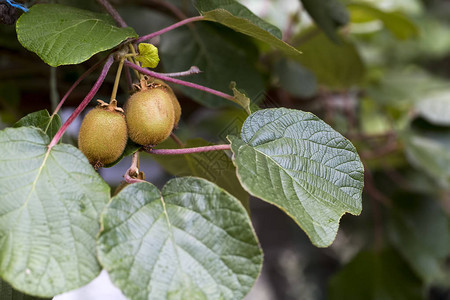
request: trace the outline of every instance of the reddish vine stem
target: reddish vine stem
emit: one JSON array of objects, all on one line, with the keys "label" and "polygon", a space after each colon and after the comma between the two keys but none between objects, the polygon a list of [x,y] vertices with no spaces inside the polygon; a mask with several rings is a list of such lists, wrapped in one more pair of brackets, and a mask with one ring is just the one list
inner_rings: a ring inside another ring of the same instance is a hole
[{"label": "reddish vine stem", "polygon": [[97,68],[98,68],[100,64],[104,62],[107,59],[105,58],[103,59],[92,66],[79,77],[74,83],[71,87],[66,93],[61,100],[53,113],[55,116],[73,90],[77,87],[79,83],[83,80],[91,73]]},{"label": "reddish vine stem", "polygon": [[69,126],[75,119],[85,108],[96,94],[103,82],[114,60],[111,54],[106,61],[104,65],[100,75],[92,88],[80,104],[71,115],[58,131],[50,143],[48,147],[50,149],[57,144],[60,139]]},{"label": "reddish vine stem", "polygon": [[114,7],[106,0],[97,0],[97,1],[113,18],[117,24],[121,27],[129,27]]},{"label": "reddish vine stem", "polygon": [[231,145],[227,144],[220,144],[222,145],[217,145],[198,147],[189,148],[173,149],[154,149],[146,151],[146,152],[151,154],[166,155],[174,155],[187,154],[203,152],[214,151],[225,150],[229,150],[231,149]]},{"label": "reddish vine stem", "polygon": [[234,97],[225,93],[206,87],[196,84],[189,82],[184,81],[166,76],[159,74],[161,73],[154,72],[136,65],[125,60],[124,64],[129,67],[134,69],[143,74],[169,82],[193,88],[204,91],[234,102]]},{"label": "reddish vine stem", "polygon": [[192,22],[199,21],[203,20],[205,18],[202,16],[197,16],[195,17],[191,17],[176,23],[160,30],[144,36],[138,38],[136,41],[138,43],[148,40],[149,40],[154,37],[161,35],[167,32],[179,27]]}]

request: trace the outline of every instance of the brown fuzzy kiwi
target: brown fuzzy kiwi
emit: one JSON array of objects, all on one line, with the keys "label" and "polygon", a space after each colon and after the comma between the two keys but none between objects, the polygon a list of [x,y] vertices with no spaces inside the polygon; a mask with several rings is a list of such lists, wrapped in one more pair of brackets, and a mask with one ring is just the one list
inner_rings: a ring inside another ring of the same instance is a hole
[{"label": "brown fuzzy kiwi", "polygon": [[116,100],[111,101],[109,105],[100,100],[101,105],[91,110],[84,118],[79,132],[78,141],[79,148],[88,159],[90,163],[94,165],[96,169],[103,166],[114,162],[120,157],[124,150],[127,143],[128,136],[127,131],[127,126],[122,109],[118,108]]},{"label": "brown fuzzy kiwi", "polygon": [[174,123],[174,125],[175,129],[178,125],[181,115],[181,107],[179,102],[175,94],[169,85],[168,85],[163,81],[155,78],[151,78],[149,82],[151,87],[152,85],[156,88],[162,88],[167,90],[172,102],[174,109],[175,118]]},{"label": "brown fuzzy kiwi", "polygon": [[166,89],[158,88],[146,88],[144,85],[141,90],[132,95],[128,100],[125,107],[125,114],[128,127],[128,133],[131,140],[138,144],[151,147],[158,144],[166,139],[170,134],[173,128],[175,116],[174,110],[170,94]]}]

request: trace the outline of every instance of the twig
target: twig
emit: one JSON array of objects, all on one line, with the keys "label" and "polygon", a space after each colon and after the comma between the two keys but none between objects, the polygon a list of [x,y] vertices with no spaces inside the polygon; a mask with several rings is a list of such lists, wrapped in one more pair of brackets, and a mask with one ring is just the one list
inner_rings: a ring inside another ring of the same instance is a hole
[{"label": "twig", "polygon": [[153,77],[169,82],[193,88],[207,92],[226,99],[234,102],[235,100],[233,96],[224,93],[213,89],[209,88],[196,84],[184,81],[166,76],[160,74],[138,66],[134,64],[127,61],[125,61],[124,64],[129,67],[134,69],[141,73],[145,74],[149,76]]},{"label": "twig", "polygon": [[58,105],[55,109],[53,113],[53,115],[56,115],[66,100],[73,90],[77,87],[79,83],[97,68],[102,63],[108,58],[106,56],[105,58],[98,62],[92,66],[80,76],[66,93],[61,100]]},{"label": "twig", "polygon": [[202,73],[202,71],[196,66],[191,66],[191,68],[189,70],[180,72],[170,73],[157,73],[164,76],[173,77],[180,77],[187,76],[195,74]]},{"label": "twig", "polygon": [[171,149],[152,149],[145,152],[147,152],[151,154],[166,155],[174,155],[187,154],[203,152],[214,151],[225,150],[229,150],[231,149],[231,145],[227,144],[220,144],[222,145],[217,145],[198,147],[191,148]]},{"label": "twig", "polygon": [[192,17],[181,21],[167,27],[160,30],[147,35],[141,37],[137,39],[136,40],[137,44],[144,41],[149,40],[154,37],[158,36],[174,29],[189,23],[202,20],[205,18],[202,16],[195,16],[197,17]]},{"label": "twig", "polygon": [[89,103],[98,91],[104,80],[114,60],[112,55],[109,55],[103,68],[100,75],[92,88],[80,104],[70,116],[66,122],[62,126],[58,131],[52,140],[49,145],[49,149],[56,145],[66,130],[69,126],[84,109]]},{"label": "twig", "polygon": [[117,24],[121,27],[128,27],[124,20],[123,19],[119,14],[115,8],[106,0],[97,0],[97,1],[113,18]]}]

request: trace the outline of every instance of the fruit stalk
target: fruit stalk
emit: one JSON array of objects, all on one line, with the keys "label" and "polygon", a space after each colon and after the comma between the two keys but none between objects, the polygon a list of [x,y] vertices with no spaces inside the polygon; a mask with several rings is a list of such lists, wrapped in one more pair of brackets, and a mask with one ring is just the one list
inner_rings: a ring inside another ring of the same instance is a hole
[{"label": "fruit stalk", "polygon": [[68,127],[75,119],[85,108],[96,94],[103,82],[114,60],[112,55],[109,56],[104,65],[100,75],[92,88],[80,104],[71,115],[58,131],[52,140],[49,145],[49,149],[56,145]]},{"label": "fruit stalk", "polygon": [[195,17],[191,17],[171,25],[158,31],[152,33],[141,37],[136,40],[137,43],[143,42],[148,40],[152,38],[163,34],[174,29],[189,23],[202,20],[205,18],[202,16],[197,16]]},{"label": "fruit stalk", "polygon": [[169,82],[193,88],[204,91],[234,102],[234,97],[225,93],[206,87],[196,84],[189,82],[184,81],[166,76],[160,74],[141,67],[127,61],[125,61],[124,64],[125,65],[136,70],[141,73],[156,78]]},{"label": "fruit stalk", "polygon": [[223,144],[219,145],[215,145],[199,147],[188,148],[174,149],[154,149],[145,151],[151,154],[166,155],[175,155],[186,154],[203,152],[216,151],[225,150],[229,150],[231,149],[231,145],[227,144]]}]

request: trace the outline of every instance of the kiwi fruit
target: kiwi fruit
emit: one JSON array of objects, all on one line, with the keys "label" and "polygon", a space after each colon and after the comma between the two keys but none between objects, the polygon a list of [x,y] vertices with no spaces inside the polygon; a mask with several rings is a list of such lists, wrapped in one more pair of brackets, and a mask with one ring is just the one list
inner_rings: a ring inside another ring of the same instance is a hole
[{"label": "kiwi fruit", "polygon": [[128,100],[125,106],[125,114],[128,127],[128,134],[131,140],[138,144],[149,147],[156,145],[165,140],[170,134],[174,126],[175,116],[175,112],[170,93],[166,88],[147,88],[144,84],[140,91],[133,94]]},{"label": "kiwi fruit", "polygon": [[175,119],[174,120],[174,127],[176,128],[178,125],[181,115],[181,107],[179,102],[173,91],[170,86],[165,83],[164,81],[154,78],[153,77],[150,81],[150,86],[152,86],[155,88],[159,88],[166,89],[169,95],[172,102],[172,104],[174,108]]},{"label": "kiwi fruit", "polygon": [[84,118],[79,132],[78,141],[79,148],[89,161],[97,169],[105,165],[110,164],[117,160],[122,154],[126,146],[128,137],[126,120],[122,109],[117,107],[117,101],[113,99],[109,105],[99,99],[100,105],[90,111]]}]

